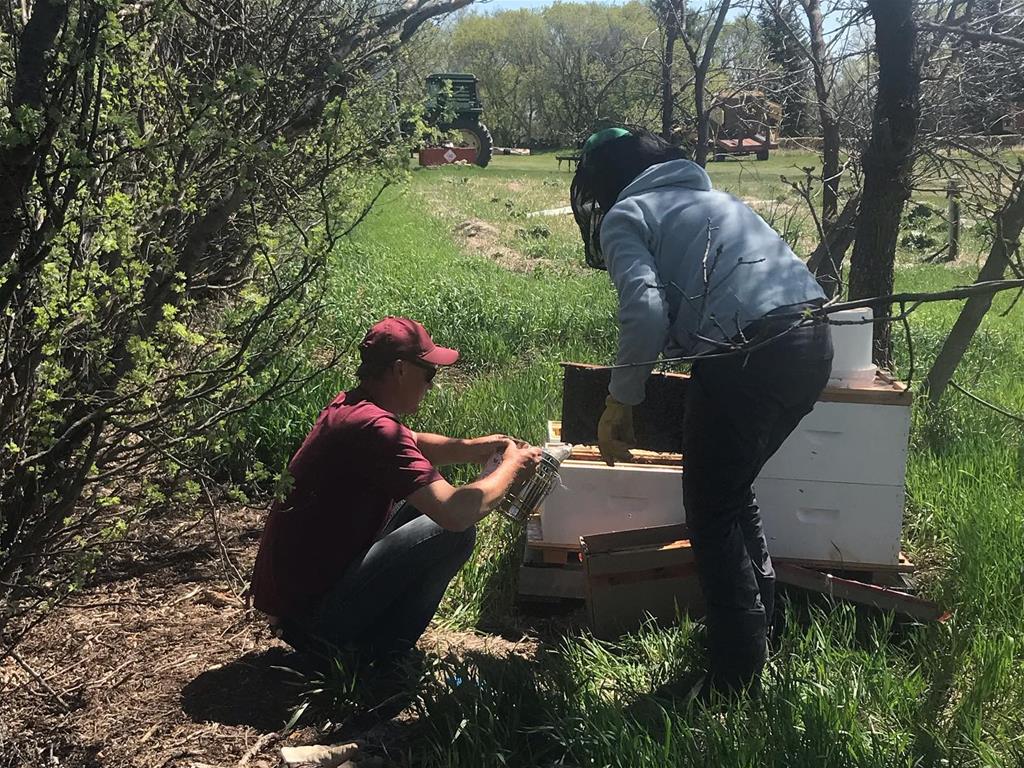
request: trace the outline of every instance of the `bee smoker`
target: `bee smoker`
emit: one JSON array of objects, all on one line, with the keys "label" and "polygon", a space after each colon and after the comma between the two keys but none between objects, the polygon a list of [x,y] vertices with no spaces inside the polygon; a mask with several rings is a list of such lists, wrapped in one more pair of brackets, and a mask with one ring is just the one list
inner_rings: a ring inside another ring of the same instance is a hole
[{"label": "bee smoker", "polygon": [[561,462],[571,454],[572,445],[557,443],[559,444],[549,444],[543,449],[540,462],[532,476],[522,484],[513,485],[497,508],[509,518],[517,522],[525,522],[555,487],[559,478],[559,469]]}]

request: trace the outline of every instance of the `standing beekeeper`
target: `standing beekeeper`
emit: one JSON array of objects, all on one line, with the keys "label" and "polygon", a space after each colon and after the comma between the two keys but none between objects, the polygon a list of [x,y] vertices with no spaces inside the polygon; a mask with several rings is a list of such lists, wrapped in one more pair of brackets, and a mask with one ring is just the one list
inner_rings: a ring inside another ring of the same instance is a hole
[{"label": "standing beekeeper", "polygon": [[615,367],[598,429],[600,453],[608,464],[631,459],[629,449],[635,445],[631,409],[645,399],[645,383],[658,356],[701,356],[693,363],[683,422],[683,498],[701,585],[706,599],[709,669],[697,691],[705,701],[713,691],[729,694],[746,689],[758,679],[767,657],[767,640],[774,603],[774,574],[752,485],[761,468],[814,405],[831,372],[832,346],[827,324],[799,324],[800,312],[823,305],[826,297],[805,265],[763,219],[739,199],[713,189],[708,174],[678,149],[647,131],[609,128],[592,135],[585,144],[572,185],[572,207],[584,241],[588,265],[607,269],[618,295],[619,348]]}]

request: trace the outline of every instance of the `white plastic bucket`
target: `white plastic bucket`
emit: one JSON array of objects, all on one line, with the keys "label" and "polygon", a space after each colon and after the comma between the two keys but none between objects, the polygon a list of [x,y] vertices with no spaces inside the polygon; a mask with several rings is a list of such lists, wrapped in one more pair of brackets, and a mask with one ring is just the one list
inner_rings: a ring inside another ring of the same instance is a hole
[{"label": "white plastic bucket", "polygon": [[872,326],[873,312],[869,307],[836,312],[829,315],[830,327],[834,351],[833,364],[829,382],[829,386],[849,387],[870,384],[874,379],[877,368],[872,362]]}]

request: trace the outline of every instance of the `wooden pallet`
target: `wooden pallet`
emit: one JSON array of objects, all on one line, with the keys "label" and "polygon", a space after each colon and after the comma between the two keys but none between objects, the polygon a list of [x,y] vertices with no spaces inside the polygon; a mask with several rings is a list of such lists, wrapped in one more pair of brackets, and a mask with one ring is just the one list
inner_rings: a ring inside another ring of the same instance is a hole
[{"label": "wooden pallet", "polygon": [[586,594],[586,579],[581,563],[557,565],[529,564],[523,563],[519,572],[518,598],[522,602],[560,602],[564,601],[579,602],[584,601]]},{"label": "wooden pallet", "polygon": [[[597,636],[612,638],[636,628],[648,617],[671,622],[680,610],[697,617],[703,615],[703,600],[688,539],[658,539],[657,528],[586,536],[582,553],[568,545],[554,545],[537,540],[528,543],[526,557],[520,571],[520,599],[578,605],[585,603],[591,627]],[[914,565],[902,553],[897,564],[842,563],[838,565],[781,559],[774,562],[777,584],[928,622],[948,620],[949,616],[940,606],[906,591],[905,574],[913,571]],[[685,532],[685,525],[676,526]]]},{"label": "wooden pallet", "polygon": [[[565,600],[582,601],[585,596],[585,580],[580,549],[570,545],[546,544],[539,539],[539,515],[535,515],[526,526],[527,538],[522,565],[519,574],[518,593],[520,600],[548,602]],[[545,546],[533,546],[540,543]]]},{"label": "wooden pallet", "polygon": [[[586,578],[583,567],[583,556],[579,545],[545,542],[536,538],[527,540],[519,580],[519,596],[526,599],[559,600],[584,600],[586,592]],[[906,576],[915,572],[915,566],[902,551],[896,564],[887,564],[805,560],[784,558],[772,559],[775,565],[789,567],[788,573],[798,573],[794,568],[839,576],[853,576],[859,581],[874,585],[896,587],[906,586]]]}]

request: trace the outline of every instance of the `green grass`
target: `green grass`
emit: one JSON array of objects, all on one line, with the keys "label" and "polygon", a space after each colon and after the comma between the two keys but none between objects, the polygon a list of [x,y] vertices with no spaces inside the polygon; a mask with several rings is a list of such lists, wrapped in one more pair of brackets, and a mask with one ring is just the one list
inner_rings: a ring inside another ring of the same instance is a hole
[{"label": "green grass", "polygon": [[[504,244],[529,256],[580,270],[578,235],[571,217],[524,219],[528,212],[567,206],[571,173],[564,162],[559,170],[553,152],[522,157],[496,156],[486,169],[470,167],[417,171],[414,186],[430,186],[431,212],[452,223],[472,218],[486,221],[498,229]],[[818,243],[817,227],[802,198],[787,182],[802,183],[807,167],[820,173],[821,161],[814,153],[791,150],[775,152],[766,162],[747,157],[709,163],[708,170],[715,186],[748,201],[801,253],[807,254]],[[946,201],[943,180],[921,179],[905,214],[902,261],[916,263],[940,249],[946,238]],[[961,241],[962,258],[969,259],[984,245],[990,217],[973,212],[966,196],[962,212]],[[551,231],[542,248],[533,237],[523,237],[523,230],[539,222]]]},{"label": "green grass", "polygon": [[[788,627],[770,662],[761,700],[745,702],[724,714],[687,708],[653,694],[659,686],[700,665],[700,627],[648,628],[613,645],[576,631],[544,644],[537,659],[502,659],[470,652],[433,659],[422,681],[419,718],[405,758],[409,764],[432,766],[669,766],[987,766],[1024,764],[1024,435],[1020,425],[951,391],[939,410],[916,408],[909,465],[905,546],[921,565],[921,590],[951,610],[954,617],[943,626],[913,626],[860,615],[848,606],[791,606]],[[557,171],[552,154],[525,158],[497,157],[491,167],[416,171],[408,186],[388,193],[337,256],[332,271],[330,322],[338,339],[355,341],[372,321],[386,314],[406,314],[424,321],[438,342],[462,349],[462,364],[438,376],[438,386],[410,423],[415,428],[466,436],[501,431],[540,441],[547,421],[560,413],[561,360],[610,363],[615,345],[615,299],[606,275],[581,269],[578,237],[570,217],[543,219],[547,235],[524,235],[526,211],[565,205],[570,174]],[[437,621],[458,628],[516,626],[513,598],[520,543],[502,519],[488,519],[481,525],[477,553],[450,588]],[[1012,297],[999,297],[956,377],[979,396],[1024,413],[1024,341],[1020,309],[1001,318]],[[332,394],[351,383],[355,356],[348,354],[342,367],[281,406],[266,410],[249,428],[273,466],[280,466]],[[811,159],[794,153],[781,153],[769,162],[712,164],[715,181],[764,206],[786,194],[776,175]],[[959,311],[958,302],[920,308],[912,321],[916,377],[922,376]],[[972,281],[971,269],[919,265],[913,252],[903,252],[897,288],[930,291]],[[523,254],[515,269],[452,232],[468,218],[488,222],[498,231],[493,244]],[[907,375],[909,350],[898,340],[898,370]],[[456,467],[450,479],[464,482],[472,470]]]}]

